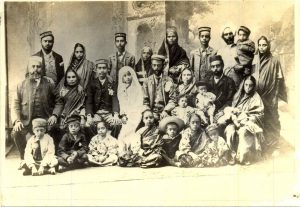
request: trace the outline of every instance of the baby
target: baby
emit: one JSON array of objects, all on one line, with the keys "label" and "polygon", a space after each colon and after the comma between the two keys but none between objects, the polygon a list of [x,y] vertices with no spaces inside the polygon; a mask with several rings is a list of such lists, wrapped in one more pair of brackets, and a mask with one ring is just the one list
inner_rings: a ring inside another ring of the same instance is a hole
[{"label": "baby", "polygon": [[58,163],[58,162],[55,156],[55,148],[53,138],[47,134],[46,135],[47,122],[46,120],[39,118],[32,120],[33,133],[35,134],[28,140],[26,145],[24,157],[25,164],[22,166],[23,170],[23,175],[33,175],[33,176],[45,174],[47,172],[51,174],[56,174],[55,167]]},{"label": "baby", "polygon": [[116,164],[118,160],[118,142],[115,138],[108,134],[107,125],[104,121],[101,121],[97,123],[97,130],[98,134],[93,137],[90,142],[89,147],[88,158],[91,163],[101,166],[107,166]]},{"label": "baby", "polygon": [[207,92],[207,88],[205,84],[198,83],[197,85],[198,93],[196,97],[195,103],[197,108],[196,107],[195,113],[197,113],[201,118],[204,125],[212,124],[214,121],[215,106],[214,101],[216,100],[216,96],[212,93],[211,92]]},{"label": "baby", "polygon": [[238,30],[237,52],[237,57],[235,58],[238,64],[235,67],[235,71],[237,71],[243,73],[244,75],[248,75],[251,73],[251,69],[252,61],[254,57],[255,47],[255,43],[251,40],[249,38],[251,32],[250,29],[244,26],[240,26],[240,28]]},{"label": "baby", "polygon": [[195,112],[194,108],[188,106],[188,99],[186,95],[180,95],[178,98],[178,106],[174,108],[171,112],[171,114],[178,117],[184,121],[184,123],[187,123],[188,118],[190,115],[191,114]]},{"label": "baby", "polygon": [[[197,161],[195,161],[196,166],[199,167],[215,167],[227,165],[229,161],[232,162],[230,159],[231,157],[231,152],[226,142],[223,138],[219,136],[218,126],[215,124],[210,124],[206,129],[206,134],[208,135],[209,139],[208,139],[203,151],[198,156]],[[233,164],[235,163],[231,163],[229,164]]]}]

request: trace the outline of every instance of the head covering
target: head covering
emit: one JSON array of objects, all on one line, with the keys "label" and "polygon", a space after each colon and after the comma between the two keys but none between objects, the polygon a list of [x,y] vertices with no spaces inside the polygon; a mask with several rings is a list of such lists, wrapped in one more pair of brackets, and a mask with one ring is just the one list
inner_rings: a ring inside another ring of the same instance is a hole
[{"label": "head covering", "polygon": [[235,25],[231,23],[229,23],[225,24],[222,28],[221,26],[220,34],[221,38],[223,36],[225,29],[229,28],[232,32],[234,36],[236,33],[236,26]]},{"label": "head covering", "polygon": [[149,46],[144,46],[141,50],[141,56],[142,54],[143,53],[145,49],[149,49],[149,50],[151,54],[150,56],[154,55],[153,54],[153,51],[151,47]]},{"label": "head covering", "polygon": [[120,37],[124,37],[126,40],[126,33],[115,33],[115,38]]},{"label": "head covering", "polygon": [[208,133],[210,131],[214,130],[218,130],[218,125],[216,124],[212,124],[206,127],[206,133]]},{"label": "head covering", "polygon": [[[73,53],[72,53],[69,64],[68,68],[74,69],[75,71],[81,66],[84,61],[86,57],[86,51],[84,46],[80,43],[76,43],[74,47]],[[81,47],[83,50],[83,56],[81,60],[77,60],[77,58],[75,56],[75,50],[79,47]]]},{"label": "head covering", "polygon": [[250,29],[245,26],[240,26],[238,30],[238,33],[241,29],[243,31],[249,36],[251,32]]},{"label": "head covering", "polygon": [[[256,91],[256,80],[253,76],[249,75],[250,76],[245,77],[243,81],[241,83],[238,90],[233,97],[232,104],[233,107],[239,106],[237,105],[244,100],[249,98],[253,96]],[[245,93],[244,86],[246,80],[251,80],[253,83],[253,88],[251,92],[247,95],[245,97]]]},{"label": "head covering", "polygon": [[29,62],[34,61],[39,62],[41,65],[43,60],[42,57],[36,56],[32,56],[29,58]]},{"label": "head covering", "polygon": [[215,56],[210,56],[209,61],[211,64],[213,61],[217,61],[218,60],[222,62],[223,64],[223,60],[221,55],[213,55]]},{"label": "head covering", "polygon": [[40,37],[41,39],[47,36],[52,36],[54,39],[54,35],[53,35],[52,31],[46,31],[42,33],[41,32]]},{"label": "head covering", "polygon": [[81,117],[80,116],[76,114],[72,114],[72,115],[68,117],[65,123],[68,124],[72,123],[73,122],[79,123],[80,125]]},{"label": "head covering", "polygon": [[65,73],[65,76],[63,80],[64,80],[64,85],[65,87],[69,86],[67,82],[67,75],[69,72],[73,72],[75,74],[77,81],[76,85],[73,86],[76,87],[80,84],[80,79],[81,79],[77,72],[73,69],[69,67]]},{"label": "head covering", "polygon": [[172,27],[168,27],[166,30],[166,34],[171,33],[175,33],[173,34],[177,35],[177,28],[174,26],[170,26]]},{"label": "head covering", "polygon": [[183,120],[177,117],[173,116],[169,116],[164,118],[160,121],[159,126],[159,128],[161,132],[165,132],[166,130],[167,125],[171,123],[175,123],[178,127],[178,131],[181,131],[183,129],[184,125],[185,125]]},{"label": "head covering", "polygon": [[37,119],[33,119],[32,122],[32,128],[34,129],[38,127],[47,127],[47,121],[45,119],[39,118],[35,118]]},{"label": "head covering", "polygon": [[151,56],[151,60],[156,60],[163,61],[164,62],[166,58],[166,57],[162,55],[155,54]]},{"label": "head covering", "polygon": [[196,84],[197,88],[199,86],[208,86],[208,85],[205,81],[201,81],[201,80],[197,82]]},{"label": "head covering", "polygon": [[95,66],[97,66],[99,64],[106,64],[108,66],[109,63],[107,59],[99,59],[95,61]]},{"label": "head covering", "polygon": [[198,30],[199,33],[205,31],[211,32],[211,28],[206,26],[202,26],[204,27],[199,27]]}]

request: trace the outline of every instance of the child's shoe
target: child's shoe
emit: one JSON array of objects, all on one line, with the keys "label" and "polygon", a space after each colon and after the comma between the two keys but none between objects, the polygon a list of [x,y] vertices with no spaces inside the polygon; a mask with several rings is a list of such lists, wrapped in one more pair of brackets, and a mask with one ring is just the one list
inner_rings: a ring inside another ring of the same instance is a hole
[{"label": "child's shoe", "polygon": [[66,171],[67,169],[67,167],[60,165],[58,167],[58,172],[61,173]]},{"label": "child's shoe", "polygon": [[55,175],[56,173],[55,167],[51,167],[48,171],[51,175]]}]

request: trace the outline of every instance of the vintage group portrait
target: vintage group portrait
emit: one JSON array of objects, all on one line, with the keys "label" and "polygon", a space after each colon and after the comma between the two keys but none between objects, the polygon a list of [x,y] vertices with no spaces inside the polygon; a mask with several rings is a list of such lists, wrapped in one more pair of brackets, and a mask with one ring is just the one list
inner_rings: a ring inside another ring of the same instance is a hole
[{"label": "vintage group portrait", "polygon": [[42,206],[122,205],[237,206],[270,206],[295,205],[300,202],[300,180],[297,159],[296,115],[297,111],[295,37],[296,1],[289,0],[199,1],[45,1],[4,2],[1,23],[3,34],[3,69],[1,107],[5,107],[5,119],[3,125],[3,161],[1,165],[1,175],[2,187],[0,201],[5,206]]}]

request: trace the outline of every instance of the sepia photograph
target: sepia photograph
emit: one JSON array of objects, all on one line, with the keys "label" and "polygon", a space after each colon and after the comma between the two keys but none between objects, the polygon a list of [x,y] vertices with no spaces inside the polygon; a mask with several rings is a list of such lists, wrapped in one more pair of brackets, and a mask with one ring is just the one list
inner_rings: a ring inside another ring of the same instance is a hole
[{"label": "sepia photograph", "polygon": [[5,1],[0,6],[1,45],[1,127],[2,137],[0,206],[300,206],[300,157],[297,118],[299,102],[298,89],[296,21],[300,6],[297,0],[227,0],[167,1]]}]

